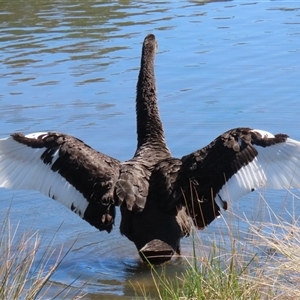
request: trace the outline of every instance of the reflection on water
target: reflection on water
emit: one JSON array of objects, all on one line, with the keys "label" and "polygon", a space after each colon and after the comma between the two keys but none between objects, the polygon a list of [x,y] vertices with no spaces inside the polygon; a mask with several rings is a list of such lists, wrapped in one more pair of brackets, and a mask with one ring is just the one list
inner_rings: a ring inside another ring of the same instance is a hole
[{"label": "reflection on water", "polygon": [[[299,12],[300,6],[297,2],[277,1],[252,2],[244,1],[113,1],[37,1],[27,0],[20,5],[17,1],[1,1],[0,38],[1,67],[0,72],[0,118],[1,138],[15,131],[29,132],[49,130],[55,130],[75,135],[97,149],[121,160],[129,159],[134,153],[136,144],[135,125],[135,91],[142,41],[147,33],[152,32],[156,34],[159,46],[156,62],[156,72],[161,114],[165,128],[168,144],[174,155],[180,157],[204,145],[229,128],[240,126],[249,126],[275,132],[289,133],[295,139],[300,140],[299,102],[300,20]],[[20,231],[40,229],[45,237],[56,235],[55,246],[65,245],[65,250],[76,240],[75,245],[51,280],[56,286],[72,284],[75,288],[85,283],[86,299],[114,299],[134,296],[133,286],[145,285],[149,292],[155,289],[149,268],[141,264],[134,245],[119,234],[117,224],[111,234],[100,233],[65,209],[36,193],[1,191],[0,211],[5,212],[11,200],[11,219],[16,223],[21,220]],[[228,213],[223,220],[217,220],[201,233],[201,252],[215,240],[229,238],[228,227],[233,229],[236,239],[244,239],[248,225],[238,218],[234,218]],[[232,206],[233,213],[246,215],[253,222],[269,218],[267,210],[263,210],[257,193]],[[266,197],[273,210],[290,222],[289,211],[299,212],[299,206],[296,200],[285,192],[269,192]],[[186,268],[185,259],[175,259],[165,267],[170,277]],[[191,256],[191,239],[184,239],[182,245],[183,255]]]}]

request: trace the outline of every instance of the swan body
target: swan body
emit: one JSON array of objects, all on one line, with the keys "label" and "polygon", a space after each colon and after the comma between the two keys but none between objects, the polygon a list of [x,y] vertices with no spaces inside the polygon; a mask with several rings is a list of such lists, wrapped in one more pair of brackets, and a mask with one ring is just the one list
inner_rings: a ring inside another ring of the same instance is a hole
[{"label": "swan body", "polygon": [[14,189],[29,189],[36,190],[64,205],[79,216],[101,231],[111,232],[114,224],[116,207],[120,207],[121,213],[120,232],[135,244],[142,258],[154,263],[158,263],[169,260],[174,253],[180,253],[180,238],[188,236],[193,224],[201,230],[221,214],[221,210],[227,210],[229,201],[234,201],[259,188],[268,188],[281,189],[300,188],[300,143],[284,134],[272,134],[265,131],[248,128],[236,128],[223,133],[208,145],[181,158],[174,158],[166,145],[163,128],[158,112],[154,66],[154,58],[157,47],[157,43],[154,35],[150,34],[144,39],[140,71],[138,79],[136,101],[137,125],[137,146],[133,159],[123,162],[95,150],[80,140],[67,134],[52,132],[43,132],[28,134],[14,133],[9,137],[0,139],[0,187]]}]

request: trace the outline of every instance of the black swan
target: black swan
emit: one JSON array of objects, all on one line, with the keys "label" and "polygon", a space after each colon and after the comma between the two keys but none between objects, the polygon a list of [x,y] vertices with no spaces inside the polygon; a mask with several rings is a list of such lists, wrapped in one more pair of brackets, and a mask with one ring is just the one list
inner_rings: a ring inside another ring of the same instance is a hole
[{"label": "black swan", "polygon": [[136,106],[137,120],[137,149],[134,156],[131,160],[123,162],[96,151],[77,138],[64,134],[52,132],[44,133],[36,133],[25,135],[16,132],[9,137],[0,140],[0,187],[18,189],[34,189],[66,206],[82,218],[100,230],[111,231],[114,223],[116,206],[120,206],[121,214],[120,232],[135,244],[142,258],[153,263],[160,263],[168,260],[176,253],[180,254],[180,239],[188,235],[193,224],[200,229],[205,227],[220,215],[221,209],[227,210],[227,200],[233,201],[259,188],[300,188],[300,142],[291,139],[285,134],[274,135],[265,131],[246,128],[238,128],[227,131],[205,147],[179,159],[172,157],[165,141],[163,127],[158,113],[154,68],[154,60],[157,44],[154,34],[148,34],[145,39],[143,45],[140,70],[137,86]]}]

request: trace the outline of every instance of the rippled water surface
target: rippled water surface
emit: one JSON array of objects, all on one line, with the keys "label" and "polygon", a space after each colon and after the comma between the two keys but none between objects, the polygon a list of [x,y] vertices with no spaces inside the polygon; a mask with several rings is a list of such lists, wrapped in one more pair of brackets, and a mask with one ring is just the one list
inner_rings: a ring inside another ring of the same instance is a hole
[{"label": "rippled water surface", "polygon": [[[135,114],[135,88],[140,61],[141,45],[144,38],[150,32],[156,35],[159,47],[156,59],[156,74],[159,96],[159,104],[168,144],[174,156],[182,156],[205,145],[227,129],[239,126],[247,126],[277,132],[287,133],[293,138],[300,140],[300,86],[299,82],[300,64],[300,3],[293,1],[128,1],[36,1],[1,1],[0,6],[0,138],[14,132],[59,131],[74,135],[102,152],[122,160],[128,159],[134,154],[136,143]],[[3,215],[11,205],[10,215],[13,224],[20,222],[20,231],[40,230],[46,242],[55,235],[54,246],[58,248],[63,244],[66,249],[76,241],[71,251],[52,278],[54,292],[57,287],[72,283],[75,289],[85,283],[86,299],[130,299],[134,296],[133,285],[144,284],[150,292],[154,287],[149,269],[141,264],[134,246],[118,233],[118,222],[112,234],[100,233],[53,201],[33,192],[16,192],[0,190],[0,208]],[[266,198],[276,213],[283,214],[289,221],[290,215],[284,211],[292,208],[296,215],[300,210],[297,200],[293,204],[286,192],[270,192]],[[261,213],[258,194],[252,194],[239,202],[234,208],[236,213],[244,212],[250,220],[256,220],[257,213]],[[201,233],[205,245],[209,243],[212,235],[223,230],[225,220],[219,219]],[[185,265],[184,260],[176,259],[166,267],[170,274],[183,271]],[[183,255],[191,254],[191,240],[186,238],[183,242]],[[247,224],[234,222],[230,225],[244,229]]]}]

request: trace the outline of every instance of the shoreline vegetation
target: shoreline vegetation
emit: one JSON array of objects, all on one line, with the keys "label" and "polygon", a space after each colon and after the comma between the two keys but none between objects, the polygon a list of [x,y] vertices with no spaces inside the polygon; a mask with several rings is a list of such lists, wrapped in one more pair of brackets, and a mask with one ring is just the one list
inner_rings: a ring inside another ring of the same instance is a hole
[{"label": "shoreline vegetation", "polygon": [[[203,241],[200,232],[196,230],[192,232],[192,244],[191,255],[181,258],[187,267],[183,273],[169,275],[165,270],[165,266],[149,266],[155,288],[150,293],[145,286],[138,282],[131,282],[132,288],[136,294],[135,299],[156,300],[210,300],[227,300],[290,299],[300,299],[300,226],[298,218],[294,215],[290,215],[292,221],[288,222],[275,214],[266,203],[268,212],[271,216],[272,222],[248,222],[244,216],[242,220],[248,224],[247,232],[233,227],[232,224],[226,223],[228,232],[225,236],[217,232],[212,238],[211,246],[207,246]],[[55,289],[56,295],[51,290],[51,277],[71,250],[54,249],[53,244],[55,236],[45,244],[38,232],[31,233],[17,234],[18,226],[12,226],[10,221],[8,212],[0,228],[0,255],[1,259],[0,272],[1,283],[0,288],[0,299],[85,299],[86,291],[82,288],[72,288],[72,283],[68,286],[63,285]],[[245,238],[239,239],[236,234],[238,230]],[[294,195],[295,202],[300,200]],[[232,218],[241,218],[239,215]]]},{"label": "shoreline vegetation", "polygon": [[[212,245],[208,250],[201,238],[201,232],[195,231],[192,238],[193,242],[192,253],[190,257],[185,257],[187,268],[186,273],[176,274],[171,278],[161,269],[151,265],[152,277],[156,287],[157,297],[153,298],[142,286],[135,285],[136,299],[154,300],[152,299],[167,300],[257,300],[263,299],[267,300],[276,299],[281,300],[300,299],[300,226],[298,217],[290,214],[291,223],[276,215],[263,199],[272,222],[252,222],[243,217],[248,225],[247,232],[242,232],[244,239],[236,238],[236,228],[227,225],[229,239],[223,239],[221,235],[214,235]],[[292,195],[296,202],[300,200],[298,196]]]},{"label": "shoreline vegetation", "polygon": [[18,233],[18,225],[14,226],[10,223],[9,212],[7,212],[0,228],[0,299],[24,299],[28,300],[39,299],[70,299],[75,300],[83,298],[84,294],[81,290],[74,291],[71,286],[62,286],[60,290],[55,294],[50,289],[53,283],[49,280],[68,254],[74,244],[69,249],[63,251],[63,246],[58,250],[54,248],[52,244],[56,235],[45,246],[39,232],[25,232],[20,236]]}]

